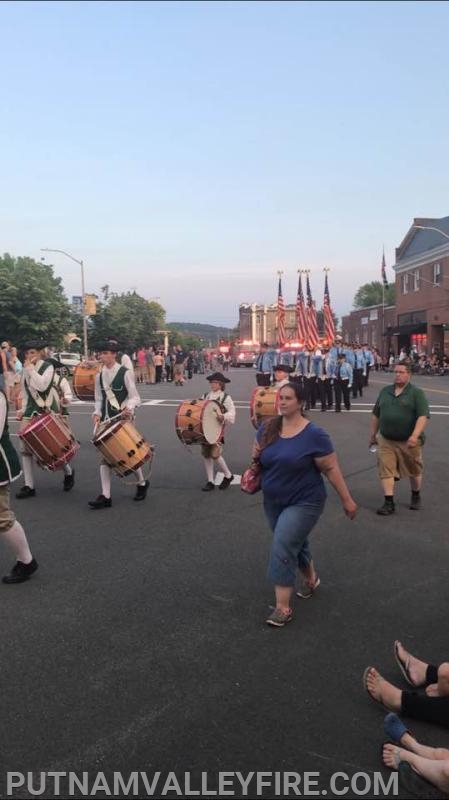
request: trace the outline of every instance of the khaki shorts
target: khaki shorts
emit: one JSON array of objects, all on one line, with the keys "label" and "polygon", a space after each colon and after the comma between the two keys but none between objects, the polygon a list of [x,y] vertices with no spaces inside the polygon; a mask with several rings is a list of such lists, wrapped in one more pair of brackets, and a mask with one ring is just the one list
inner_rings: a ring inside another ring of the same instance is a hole
[{"label": "khaki shorts", "polygon": [[379,447],[378,452],[378,467],[380,479],[411,477],[416,477],[422,474],[423,470],[422,447],[419,443],[416,447],[409,447],[405,441],[397,441],[386,439],[378,434]]},{"label": "khaki shorts", "polygon": [[208,458],[217,459],[221,456],[222,452],[222,446],[219,442],[215,444],[209,444],[201,446],[201,451],[204,458]]},{"label": "khaki shorts", "polygon": [[14,524],[16,518],[10,507],[10,495],[9,484],[0,486],[0,533],[9,530]]}]

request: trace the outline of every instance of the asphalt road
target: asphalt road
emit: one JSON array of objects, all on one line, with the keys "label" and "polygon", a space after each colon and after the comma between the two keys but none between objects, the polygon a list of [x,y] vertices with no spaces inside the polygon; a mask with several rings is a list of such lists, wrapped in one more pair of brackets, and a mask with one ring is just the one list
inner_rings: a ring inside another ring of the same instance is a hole
[{"label": "asphalt road", "polygon": [[[26,585],[0,587],[2,615],[1,770],[0,797],[7,796],[6,772],[33,773],[36,789],[41,771],[88,773],[89,789],[102,771],[111,791],[114,772],[162,774],[152,796],[188,796],[184,774],[191,773],[191,791],[219,791],[218,772],[320,773],[311,789],[329,797],[394,796],[374,789],[376,772],[387,782],[390,774],[380,764],[383,711],[365,695],[361,679],[364,668],[372,663],[405,688],[392,657],[393,639],[400,638],[411,650],[436,663],[448,657],[447,628],[449,539],[447,475],[449,387],[448,378],[414,379],[427,390],[432,413],[425,450],[425,479],[422,512],[408,511],[409,488],[404,481],[397,485],[397,515],[380,519],[374,512],[382,500],[373,457],[367,447],[370,409],[379,390],[392,376],[377,375],[350,413],[311,412],[312,418],[330,432],[351,491],[361,507],[356,521],[348,522],[331,487],[326,509],[311,542],[322,585],[312,600],[296,602],[294,621],[284,629],[271,629],[263,623],[272,594],[264,579],[270,538],[259,495],[247,497],[234,485],[225,492],[201,493],[205,478],[198,448],[186,449],[175,436],[175,409],[182,398],[199,396],[208,386],[203,376],[196,376],[182,388],[170,385],[144,386],[136,424],[157,449],[147,501],[133,503],[134,488],[114,479],[112,509],[91,512],[86,502],[99,494],[98,456],[91,443],[91,405],[74,404],[71,414],[72,427],[82,446],[76,458],[76,485],[71,493],[62,492],[62,475],[36,471],[36,498],[13,502],[41,568]],[[228,431],[225,456],[236,475],[246,468],[253,435],[248,408],[255,377],[253,370],[231,370],[230,390],[237,406],[237,423]],[[449,732],[413,722],[413,731],[427,743],[449,747]],[[296,796],[272,780],[262,796]],[[175,773],[182,791],[161,792],[169,772]],[[69,796],[63,777],[59,794],[49,779],[43,797]],[[339,783],[340,795],[331,790],[331,776],[338,771],[349,776]],[[0,552],[3,575],[12,561],[4,546]],[[237,797],[245,796],[237,779],[226,788]],[[366,777],[351,789],[352,776],[361,771]],[[13,792],[14,797],[33,797],[24,787]],[[247,796],[257,796],[255,776]],[[207,783],[201,787],[201,773],[207,773]],[[138,796],[147,796],[140,782]],[[106,790],[89,796],[107,797]]]}]

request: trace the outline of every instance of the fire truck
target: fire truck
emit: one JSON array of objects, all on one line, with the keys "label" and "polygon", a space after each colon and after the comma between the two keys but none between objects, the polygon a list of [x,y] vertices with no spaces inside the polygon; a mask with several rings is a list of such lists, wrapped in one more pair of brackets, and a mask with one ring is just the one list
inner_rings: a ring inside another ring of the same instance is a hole
[{"label": "fire truck", "polygon": [[254,366],[258,358],[260,347],[260,343],[248,340],[234,342],[231,346],[231,366],[236,367],[242,367],[240,366],[250,367]]}]

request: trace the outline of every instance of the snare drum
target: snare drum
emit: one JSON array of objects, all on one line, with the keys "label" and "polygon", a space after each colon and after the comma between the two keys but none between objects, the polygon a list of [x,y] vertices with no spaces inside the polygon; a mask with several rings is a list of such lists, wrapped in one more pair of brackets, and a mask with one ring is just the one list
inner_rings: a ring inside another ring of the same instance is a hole
[{"label": "snare drum", "polygon": [[186,400],[181,403],[178,408],[175,422],[176,432],[180,440],[187,445],[194,444],[198,444],[205,445],[218,443],[222,436],[224,428],[224,423],[217,418],[217,410],[219,410],[219,405],[216,401],[210,400]]},{"label": "snare drum", "polygon": [[137,430],[131,421],[119,419],[109,421],[94,437],[93,443],[98,449],[107,465],[120,477],[126,476],[140,468],[146,462],[152,459],[153,454],[151,447]]},{"label": "snare drum", "polygon": [[97,374],[101,368],[101,365],[97,362],[82,362],[75,367],[73,373],[73,389],[74,393],[79,400],[90,402],[94,401],[95,395],[95,379]]},{"label": "snare drum", "polygon": [[254,427],[258,428],[262,422],[279,414],[279,390],[274,387],[256,387],[252,393],[250,403],[250,411],[251,421]]},{"label": "snare drum", "polygon": [[24,441],[28,448],[34,455],[41,466],[51,471],[60,469],[71,460],[79,448],[79,446],[67,424],[58,416],[51,412],[47,412],[30,421],[23,430],[19,431],[19,437]]}]

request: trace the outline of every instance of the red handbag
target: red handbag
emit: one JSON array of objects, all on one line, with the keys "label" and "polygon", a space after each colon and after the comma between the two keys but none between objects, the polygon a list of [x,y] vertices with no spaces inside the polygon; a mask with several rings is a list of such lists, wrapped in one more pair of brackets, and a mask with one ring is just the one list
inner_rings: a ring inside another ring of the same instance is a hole
[{"label": "red handbag", "polygon": [[259,462],[255,460],[251,465],[243,474],[241,478],[240,489],[247,494],[254,494],[261,490],[261,486],[262,470]]}]

